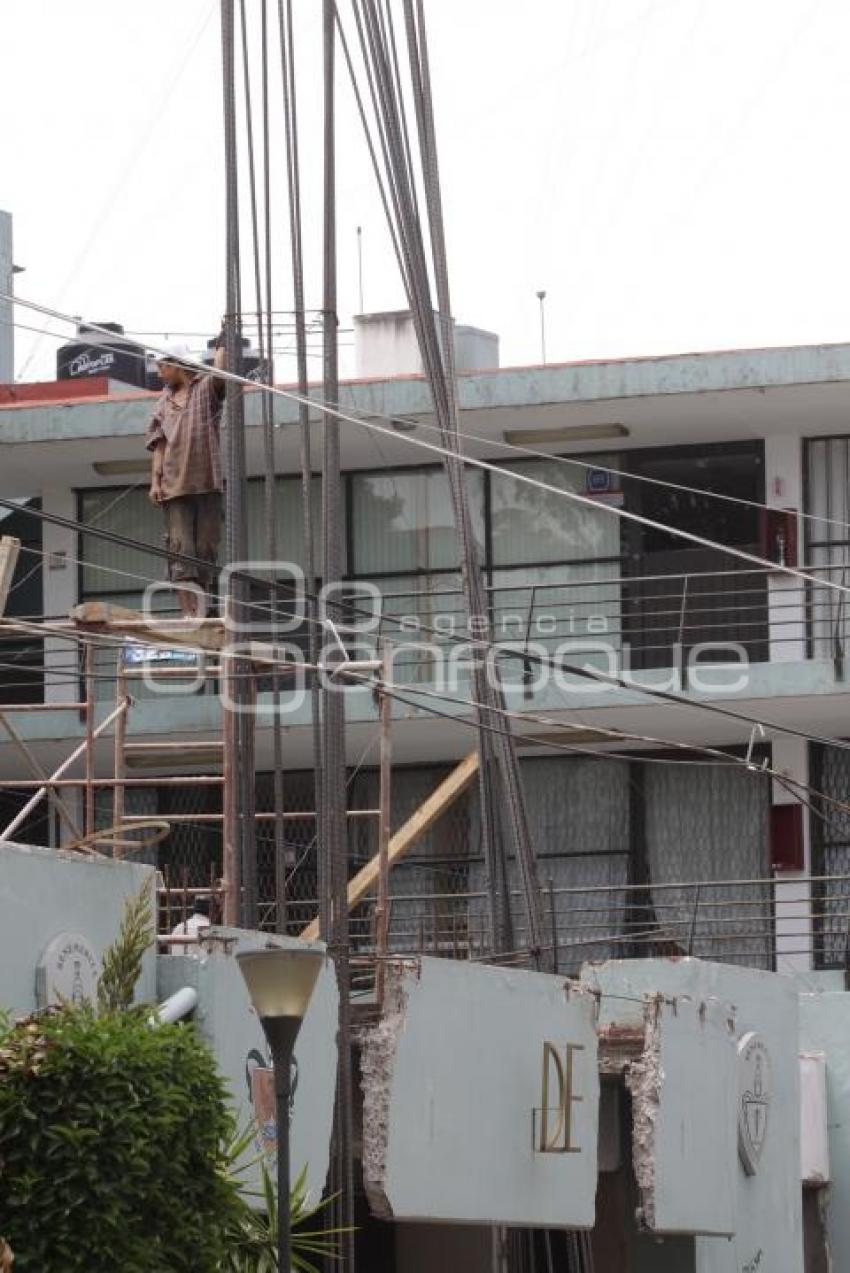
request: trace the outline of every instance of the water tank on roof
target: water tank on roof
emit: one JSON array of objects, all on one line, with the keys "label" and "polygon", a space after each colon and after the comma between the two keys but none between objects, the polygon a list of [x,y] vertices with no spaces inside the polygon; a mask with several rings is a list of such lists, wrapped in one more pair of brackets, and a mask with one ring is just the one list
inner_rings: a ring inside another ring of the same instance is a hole
[{"label": "water tank on roof", "polygon": [[103,376],[140,388],[146,387],[146,353],[142,346],[124,336],[124,329],[120,324],[109,322],[90,326],[83,324],[78,325],[77,339],[60,347],[57,353],[57,380],[77,379],[94,376]]},{"label": "water tank on roof", "polygon": [[[264,378],[264,366],[261,362],[258,351],[251,343],[248,338],[243,336],[241,341],[242,347],[242,361],[241,374],[248,378],[262,382]],[[207,348],[203,360],[207,364],[211,365],[213,361],[216,347],[218,342],[218,337],[210,339],[207,343]]]}]

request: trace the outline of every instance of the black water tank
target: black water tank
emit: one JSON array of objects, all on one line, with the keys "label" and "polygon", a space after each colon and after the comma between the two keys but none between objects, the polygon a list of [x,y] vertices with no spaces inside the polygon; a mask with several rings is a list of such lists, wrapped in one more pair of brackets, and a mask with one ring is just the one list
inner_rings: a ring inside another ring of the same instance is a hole
[{"label": "black water tank", "polygon": [[95,376],[103,376],[140,388],[146,387],[145,351],[143,347],[125,338],[123,327],[116,323],[104,323],[96,325],[115,334],[115,340],[89,326],[79,325],[77,340],[61,346],[57,352],[57,380],[77,379]]}]

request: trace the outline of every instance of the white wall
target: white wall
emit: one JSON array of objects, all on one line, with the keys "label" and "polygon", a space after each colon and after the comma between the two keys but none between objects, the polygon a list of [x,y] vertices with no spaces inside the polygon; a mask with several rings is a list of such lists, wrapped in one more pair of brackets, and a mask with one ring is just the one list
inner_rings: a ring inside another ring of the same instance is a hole
[{"label": "white wall", "polygon": [[[811,875],[810,817],[804,805],[803,815],[804,872],[781,872],[776,875],[775,895],[777,972],[791,972],[806,972],[813,967],[813,933],[811,885],[806,877]],[[799,783],[808,784],[809,778],[808,744],[802,739],[785,737],[774,739],[772,745],[773,767]],[[797,803],[799,787],[789,790],[779,782],[773,780],[772,802],[778,805]]]},{"label": "white wall", "polygon": [[[75,533],[70,529],[44,521],[43,528],[44,567],[43,572],[43,605],[45,616],[66,617],[77,601],[78,570],[76,561],[77,541]],[[74,647],[70,641],[49,637],[45,642],[45,702],[74,702],[79,696],[79,684],[67,674]],[[76,498],[73,491],[66,487],[48,487],[41,492],[43,511],[75,521],[77,514]]]}]

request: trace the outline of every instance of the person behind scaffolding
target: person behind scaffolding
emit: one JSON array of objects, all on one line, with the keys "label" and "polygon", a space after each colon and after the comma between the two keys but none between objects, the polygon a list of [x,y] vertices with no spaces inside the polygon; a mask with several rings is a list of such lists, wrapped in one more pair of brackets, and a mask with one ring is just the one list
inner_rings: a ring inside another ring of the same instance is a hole
[{"label": "person behind scaffolding", "polygon": [[[221,535],[223,485],[220,437],[225,381],[212,372],[200,371],[192,364],[188,346],[171,344],[158,360],[158,371],[164,386],[147,429],[146,448],[152,452],[150,499],[163,508],[169,579],[175,584],[182,618],[195,618],[202,612],[201,597],[212,590]],[[212,367],[223,369],[225,357],[222,339],[218,341]]]}]

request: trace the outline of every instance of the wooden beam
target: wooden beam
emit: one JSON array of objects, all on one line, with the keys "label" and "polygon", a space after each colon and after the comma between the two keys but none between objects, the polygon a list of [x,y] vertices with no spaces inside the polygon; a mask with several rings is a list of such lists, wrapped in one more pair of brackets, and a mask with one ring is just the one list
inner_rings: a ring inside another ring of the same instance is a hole
[{"label": "wooden beam", "polygon": [[175,647],[186,646],[203,651],[219,651],[225,643],[225,631],[222,619],[153,619],[140,612],[109,602],[87,602],[73,607],[71,617],[76,626],[104,630],[128,636],[142,645],[146,644]]},{"label": "wooden beam", "polygon": [[0,616],[5,614],[7,601],[20,550],[20,541],[17,537],[3,536],[0,539]]},{"label": "wooden beam", "polygon": [[[478,771],[479,763],[478,752],[473,752],[466,756],[435,789],[390,839],[386,860],[390,869],[425,835],[448,808],[470,786]],[[380,854],[376,854],[349,882],[347,899],[349,911],[377,886],[380,873]],[[313,920],[299,935],[302,940],[311,941],[318,939],[318,920]]]}]

